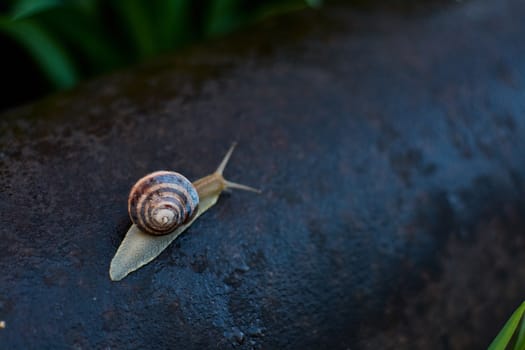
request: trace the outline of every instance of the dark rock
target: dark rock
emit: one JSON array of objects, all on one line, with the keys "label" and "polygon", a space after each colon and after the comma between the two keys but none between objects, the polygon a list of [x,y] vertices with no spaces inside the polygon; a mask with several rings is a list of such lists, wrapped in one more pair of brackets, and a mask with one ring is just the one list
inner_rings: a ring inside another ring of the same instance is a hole
[{"label": "dark rock", "polygon": [[[250,348],[418,349],[486,347],[525,295],[525,141],[523,137],[525,125],[525,2],[518,0],[478,0],[408,16],[395,12],[355,12],[343,5],[299,13],[264,24],[245,33],[90,82],[77,89],[0,116],[0,320],[7,324],[0,332],[1,349],[52,348],[157,348],[161,349]],[[155,261],[115,284],[108,277],[109,263],[130,223],[125,207],[130,185],[149,171],[172,168],[194,179],[213,171],[231,141],[240,141],[226,174],[233,180],[263,188],[263,195],[237,192],[225,196]]]}]

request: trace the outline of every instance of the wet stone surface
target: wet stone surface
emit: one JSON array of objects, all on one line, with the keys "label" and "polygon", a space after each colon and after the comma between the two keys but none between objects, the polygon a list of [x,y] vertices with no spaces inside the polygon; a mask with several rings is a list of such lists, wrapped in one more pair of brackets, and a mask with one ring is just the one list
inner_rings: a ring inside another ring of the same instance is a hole
[{"label": "wet stone surface", "polygon": [[[85,84],[79,88],[18,109],[0,116],[0,317],[0,347],[8,349],[234,348],[241,349],[314,348],[353,349],[444,348],[485,348],[525,295],[525,188],[525,41],[525,3],[519,0],[471,1],[407,16],[398,11],[358,12],[345,7],[328,6],[320,12],[301,12],[255,27],[249,32],[211,43]],[[227,195],[152,263],[117,283],[109,281],[108,265],[130,223],[126,209],[127,192],[138,178],[154,170],[173,169],[194,180],[212,171],[233,140],[240,143],[225,174],[232,180],[263,188],[263,195],[235,191]]]}]

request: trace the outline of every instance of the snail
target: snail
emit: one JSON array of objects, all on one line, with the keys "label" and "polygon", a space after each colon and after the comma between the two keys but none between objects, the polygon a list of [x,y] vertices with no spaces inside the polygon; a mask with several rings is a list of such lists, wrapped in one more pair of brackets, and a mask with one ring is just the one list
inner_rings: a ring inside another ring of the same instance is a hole
[{"label": "snail", "polygon": [[166,248],[201,215],[215,204],[223,191],[229,189],[238,189],[260,193],[260,190],[244,185],[226,180],[223,176],[223,172],[237,144],[233,143],[215,172],[192,183],[180,173],[169,171],[156,171],[141,178],[131,189],[128,200],[128,211],[133,224],[128,231],[111,262],[109,272],[111,280],[116,281],[121,280],[129,274],[153,260]]}]

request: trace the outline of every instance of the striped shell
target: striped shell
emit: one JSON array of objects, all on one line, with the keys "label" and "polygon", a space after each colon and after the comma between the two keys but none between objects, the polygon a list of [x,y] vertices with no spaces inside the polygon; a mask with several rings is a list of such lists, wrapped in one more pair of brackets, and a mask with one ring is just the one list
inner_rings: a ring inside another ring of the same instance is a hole
[{"label": "striped shell", "polygon": [[164,235],[170,233],[180,226],[190,221],[196,213],[198,208],[199,200],[198,194],[195,188],[188,179],[179,173],[166,171],[157,171],[142,178],[135,184],[131,190],[128,201],[128,209],[130,217],[134,224],[143,231],[155,235]]}]

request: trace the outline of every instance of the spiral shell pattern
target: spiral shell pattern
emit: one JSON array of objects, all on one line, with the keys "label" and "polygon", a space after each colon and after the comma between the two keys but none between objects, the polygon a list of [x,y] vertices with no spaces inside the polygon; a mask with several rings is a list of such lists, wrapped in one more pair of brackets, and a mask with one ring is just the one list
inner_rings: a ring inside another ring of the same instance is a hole
[{"label": "spiral shell pattern", "polygon": [[131,220],[143,231],[155,235],[164,235],[170,233],[180,226],[190,221],[196,213],[198,208],[199,200],[198,194],[195,188],[188,179],[179,173],[167,171],[157,171],[142,178],[135,184],[131,190],[128,201],[128,209]]}]

